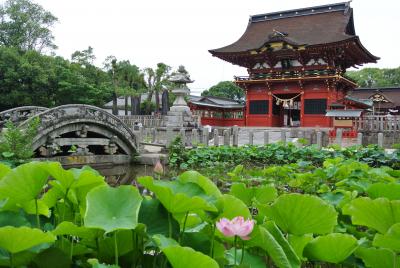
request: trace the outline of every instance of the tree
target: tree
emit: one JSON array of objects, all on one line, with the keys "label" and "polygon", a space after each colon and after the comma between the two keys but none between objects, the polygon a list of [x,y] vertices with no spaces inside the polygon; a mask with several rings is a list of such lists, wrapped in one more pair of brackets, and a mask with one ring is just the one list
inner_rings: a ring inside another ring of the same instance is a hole
[{"label": "tree", "polygon": [[202,92],[201,96],[210,96],[223,97],[236,100],[241,100],[245,97],[244,96],[243,90],[232,82],[230,81],[221,81],[216,85],[212,86],[209,90],[206,90]]},{"label": "tree", "polygon": [[90,45],[86,50],[79,51],[75,51],[71,56],[71,61],[75,63],[77,63],[84,66],[93,65],[93,63],[96,58],[94,54],[93,49]]},{"label": "tree", "polygon": [[25,51],[28,50],[34,50],[41,52],[45,49],[55,49],[54,38],[50,29],[58,20],[56,17],[49,12],[45,10],[39,5],[27,0],[8,0],[0,8],[0,44],[9,47],[15,47]]},{"label": "tree", "polygon": [[376,68],[365,68],[358,71],[350,71],[346,72],[346,76],[357,83],[359,87],[370,87],[368,88],[378,87],[400,86],[400,67],[391,69],[387,68],[382,69]]},{"label": "tree", "polygon": [[144,78],[146,89],[148,94],[146,102],[147,103],[146,108],[146,113],[149,114],[151,113],[151,104],[153,93],[155,96],[156,102],[155,109],[157,113],[160,109],[159,94],[162,89],[163,85],[168,84],[168,79],[171,69],[171,67],[163,63],[158,63],[156,69],[154,70],[151,68],[144,68]]}]

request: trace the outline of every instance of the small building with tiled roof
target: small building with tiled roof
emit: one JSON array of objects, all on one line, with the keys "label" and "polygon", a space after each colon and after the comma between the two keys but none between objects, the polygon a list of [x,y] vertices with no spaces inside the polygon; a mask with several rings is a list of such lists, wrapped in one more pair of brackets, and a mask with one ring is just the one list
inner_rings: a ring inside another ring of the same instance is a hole
[{"label": "small building with tiled roof", "polygon": [[343,76],[347,68],[375,62],[379,59],[367,50],[362,44],[355,30],[353,12],[349,2],[332,4],[256,15],[251,16],[244,34],[234,43],[221,48],[209,50],[212,55],[233,64],[247,68],[248,76],[240,77],[235,77],[236,84],[246,92],[245,126],[276,126],[333,127],[333,120],[326,116],[326,112],[336,105],[343,105],[343,109],[357,109],[365,105],[360,101],[345,99],[346,94],[358,86]]},{"label": "small building with tiled roof", "polygon": [[353,90],[350,94],[350,96],[359,99],[369,100],[373,103],[374,113],[377,115],[384,115],[389,113],[393,115],[400,115],[400,85],[395,87],[391,87],[369,88],[357,88]]},{"label": "small building with tiled roof", "polygon": [[198,115],[201,119],[201,125],[224,126],[232,126],[236,125],[240,126],[244,126],[244,118],[243,118],[245,106],[242,102],[226,98],[211,96],[204,96],[200,97],[196,96],[189,96],[189,100],[188,104],[191,110],[194,115]]}]

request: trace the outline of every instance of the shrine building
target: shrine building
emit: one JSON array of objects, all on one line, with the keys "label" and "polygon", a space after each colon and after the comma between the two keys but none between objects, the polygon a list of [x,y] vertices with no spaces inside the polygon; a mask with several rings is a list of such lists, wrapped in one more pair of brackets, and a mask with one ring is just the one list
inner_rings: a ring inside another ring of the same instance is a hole
[{"label": "shrine building", "polygon": [[349,2],[270,13],[251,16],[246,30],[239,40],[230,45],[208,51],[214,56],[231,63],[247,68],[248,76],[235,77],[235,82],[247,93],[242,126],[266,126],[281,127],[285,126],[320,127],[333,127],[334,118],[327,116],[327,111],[335,109],[335,114],[341,115],[340,110],[356,109],[361,110],[368,108],[366,103],[347,96],[348,91],[354,90],[358,86],[344,76],[347,68],[359,66],[366,63],[375,63],[379,58],[370,53],[362,44],[355,31],[353,13]]}]

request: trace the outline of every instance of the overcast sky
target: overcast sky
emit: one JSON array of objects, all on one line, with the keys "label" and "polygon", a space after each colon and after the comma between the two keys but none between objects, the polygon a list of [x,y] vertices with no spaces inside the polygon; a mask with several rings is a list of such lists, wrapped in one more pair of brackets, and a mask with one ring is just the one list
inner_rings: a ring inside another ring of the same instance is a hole
[{"label": "overcast sky", "polygon": [[[60,20],[53,30],[58,48],[56,53],[67,58],[75,51],[92,46],[97,57],[96,65],[100,66],[107,55],[114,55],[119,60],[128,60],[142,68],[153,67],[160,61],[170,65],[175,69],[180,65],[184,65],[196,82],[191,85],[192,93],[198,93],[222,80],[232,80],[234,75],[246,75],[245,68],[236,67],[217,58],[212,57],[207,50],[218,48],[232,43],[240,37],[246,28],[250,15],[338,2],[333,0],[282,0],[278,1],[266,0],[200,0],[194,1],[172,0],[58,0],[35,0]],[[399,46],[400,42],[400,0],[356,0],[351,3],[354,10],[356,32],[360,37],[363,44],[370,52],[382,58],[377,64],[367,65],[373,67],[398,67],[400,60]]]}]

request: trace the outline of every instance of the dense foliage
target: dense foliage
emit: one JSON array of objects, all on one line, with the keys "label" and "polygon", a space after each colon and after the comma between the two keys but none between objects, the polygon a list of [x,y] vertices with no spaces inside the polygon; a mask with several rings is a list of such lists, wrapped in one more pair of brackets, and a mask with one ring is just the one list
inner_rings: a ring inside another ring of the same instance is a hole
[{"label": "dense foliage", "polygon": [[[255,170],[247,170],[240,166],[228,174],[230,180],[225,180],[222,191],[211,181],[196,171],[188,171],[171,180],[159,180],[148,177],[139,178],[138,182],[150,195],[141,195],[136,187],[128,185],[113,188],[107,185],[103,177],[89,167],[65,170],[57,162],[32,162],[13,169],[0,164],[0,266],[59,267],[166,267],[186,268],[221,267],[364,267],[397,267],[400,215],[399,203],[400,171],[386,167],[374,168],[354,160],[337,158],[324,161],[320,169],[306,162]],[[216,228],[216,223],[222,219],[231,219],[239,216],[254,221],[248,240],[230,236]]]},{"label": "dense foliage", "polygon": [[34,138],[37,134],[37,129],[39,125],[39,120],[32,120],[27,127],[23,130],[19,128],[10,121],[5,124],[5,128],[0,133],[0,161],[5,162],[13,166],[23,163],[28,160],[32,157],[34,153],[32,147],[32,143]]},{"label": "dense foliage", "polygon": [[350,71],[346,72],[346,75],[357,83],[359,87],[366,87],[370,88],[379,87],[383,87],[400,86],[400,67],[391,69],[387,68],[380,69],[378,68],[364,68],[360,70],[356,71]]},{"label": "dense foliage", "polygon": [[222,81],[218,83],[219,84],[213,86],[207,90],[203,91],[201,95],[204,96],[211,96],[222,97],[237,100],[242,100],[244,97],[244,90],[239,87],[232,82],[230,81]]},{"label": "dense foliage", "polygon": [[394,168],[400,168],[399,157],[399,149],[393,154],[385,153],[384,149],[380,148],[375,145],[364,147],[337,148],[334,146],[330,148],[325,148],[321,150],[314,146],[300,146],[290,143],[286,145],[279,143],[273,143],[262,146],[249,146],[233,147],[229,146],[209,147],[200,147],[190,150],[180,150],[178,145],[179,141],[173,143],[178,149],[171,151],[169,155],[169,162],[173,167],[177,167],[184,170],[189,169],[203,169],[205,168],[211,172],[221,170],[226,171],[227,168],[232,168],[240,164],[247,166],[253,166],[280,165],[294,163],[301,161],[309,161],[315,166],[321,166],[325,159],[330,158],[341,157],[347,159],[352,159],[366,163],[371,166],[376,167],[384,165]]}]

